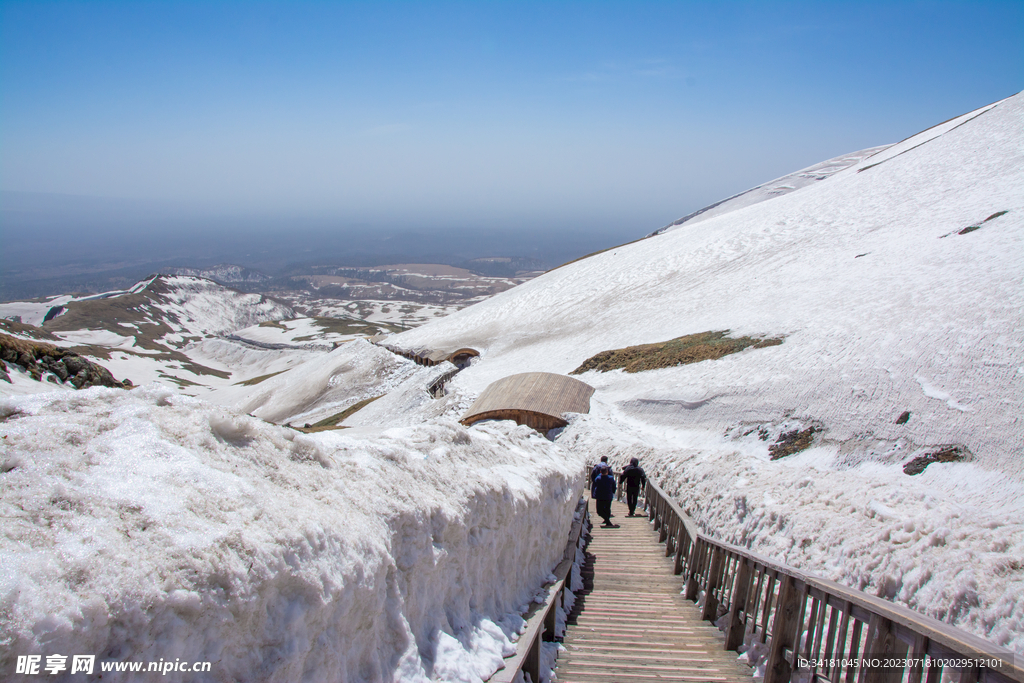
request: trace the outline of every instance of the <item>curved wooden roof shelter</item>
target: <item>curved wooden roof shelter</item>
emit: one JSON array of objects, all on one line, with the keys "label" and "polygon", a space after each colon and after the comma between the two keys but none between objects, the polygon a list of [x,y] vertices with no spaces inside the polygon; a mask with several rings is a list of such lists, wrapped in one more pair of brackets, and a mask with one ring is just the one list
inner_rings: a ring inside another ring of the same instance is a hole
[{"label": "curved wooden roof shelter", "polygon": [[486,419],[509,419],[542,431],[565,426],[567,422],[561,417],[564,412],[588,413],[594,388],[576,379],[563,375],[540,372],[531,372],[509,376],[491,383],[459,422],[467,426],[475,422]]}]

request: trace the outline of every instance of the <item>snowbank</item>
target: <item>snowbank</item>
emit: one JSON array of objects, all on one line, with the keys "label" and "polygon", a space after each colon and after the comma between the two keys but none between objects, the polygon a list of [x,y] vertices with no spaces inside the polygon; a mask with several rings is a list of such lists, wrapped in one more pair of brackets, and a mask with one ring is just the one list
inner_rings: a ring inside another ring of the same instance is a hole
[{"label": "snowbank", "polygon": [[280,424],[294,421],[298,424],[313,423],[339,412],[358,401],[387,393],[415,375],[420,378],[424,395],[428,376],[435,373],[393,353],[360,339],[343,344],[332,352],[311,358],[300,365],[251,387],[230,387],[216,391],[205,397],[211,401]]},{"label": "snowbank", "polygon": [[209,680],[477,681],[497,668],[521,609],[561,556],[578,493],[583,462],[528,429],[501,422],[466,429],[454,423],[434,421],[413,427],[304,435],[151,385],[130,392],[102,389],[0,398],[2,441],[0,579],[0,670],[13,672],[17,655],[91,653],[99,660],[188,660],[213,662]]},{"label": "snowbank", "polygon": [[557,440],[568,451],[606,455],[618,469],[637,456],[648,475],[674,497],[706,533],[840,583],[904,605],[987,638],[1002,646],[1024,653],[1024,571],[1024,485],[972,464],[932,464],[919,476],[907,477],[899,465],[871,463],[853,467],[841,467],[838,447],[819,446],[775,462],[770,460],[768,445],[753,434],[738,439],[609,418],[600,405],[595,414],[577,417]]}]

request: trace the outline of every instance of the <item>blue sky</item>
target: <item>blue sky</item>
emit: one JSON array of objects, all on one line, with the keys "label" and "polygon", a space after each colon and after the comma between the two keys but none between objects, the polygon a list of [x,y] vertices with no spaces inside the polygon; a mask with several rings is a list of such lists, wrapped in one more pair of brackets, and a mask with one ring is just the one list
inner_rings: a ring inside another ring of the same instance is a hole
[{"label": "blue sky", "polygon": [[591,229],[638,236],[718,199],[829,157],[901,139],[941,121],[1018,92],[1024,79],[1024,1],[1004,2],[280,2],[0,2],[0,190],[151,200],[189,211],[291,220],[306,216],[364,226]]}]

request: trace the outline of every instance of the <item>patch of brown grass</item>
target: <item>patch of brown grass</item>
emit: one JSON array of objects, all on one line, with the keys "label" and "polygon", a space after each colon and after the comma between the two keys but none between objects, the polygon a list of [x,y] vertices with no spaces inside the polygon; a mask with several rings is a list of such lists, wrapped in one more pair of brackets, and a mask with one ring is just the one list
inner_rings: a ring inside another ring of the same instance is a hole
[{"label": "patch of brown grass", "polygon": [[699,362],[706,360],[715,360],[751,347],[761,348],[783,344],[783,338],[728,337],[729,331],[711,331],[684,336],[664,342],[634,346],[597,353],[569,374],[579,374],[591,370],[604,372],[619,369],[632,373]]},{"label": "patch of brown grass", "polygon": [[0,333],[0,347],[11,349],[18,354],[27,354],[35,359],[45,356],[51,356],[55,355],[59,358],[63,353],[54,353],[59,349],[56,345],[44,342],[38,342],[21,339],[5,334]]},{"label": "patch of brown grass", "polygon": [[341,318],[321,317],[317,316],[313,318],[318,326],[325,333],[330,333],[372,336],[382,332],[397,332],[403,329],[399,326],[383,322],[369,323],[364,320],[349,318]]},{"label": "patch of brown grass", "polygon": [[0,319],[0,329],[13,334],[18,334],[32,337],[38,339],[43,339],[56,341],[60,341],[59,337],[54,336],[35,326],[15,321],[4,319]]},{"label": "patch of brown grass", "polygon": [[154,303],[148,292],[141,292],[100,299],[70,302],[63,314],[45,322],[43,326],[45,330],[60,331],[76,331],[84,329],[104,329],[124,335],[127,330],[117,324],[135,325],[141,323],[152,323],[143,307]]}]

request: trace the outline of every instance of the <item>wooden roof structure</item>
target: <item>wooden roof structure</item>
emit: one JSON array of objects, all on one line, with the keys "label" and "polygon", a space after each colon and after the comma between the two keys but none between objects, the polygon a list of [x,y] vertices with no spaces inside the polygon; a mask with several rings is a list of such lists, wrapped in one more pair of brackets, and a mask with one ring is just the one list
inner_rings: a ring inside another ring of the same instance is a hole
[{"label": "wooden roof structure", "polygon": [[404,349],[379,341],[374,343],[395,353],[411,360],[420,365],[427,366],[435,366],[447,361],[460,366],[467,364],[470,358],[480,356],[479,351],[466,347],[457,349],[453,351],[441,351],[422,348],[411,350]]},{"label": "wooden roof structure", "polygon": [[565,412],[588,413],[594,388],[576,379],[563,375],[541,372],[531,372],[508,376],[490,384],[459,422],[467,426],[480,420],[489,419],[509,419],[542,431],[564,426],[568,423],[561,416]]}]

